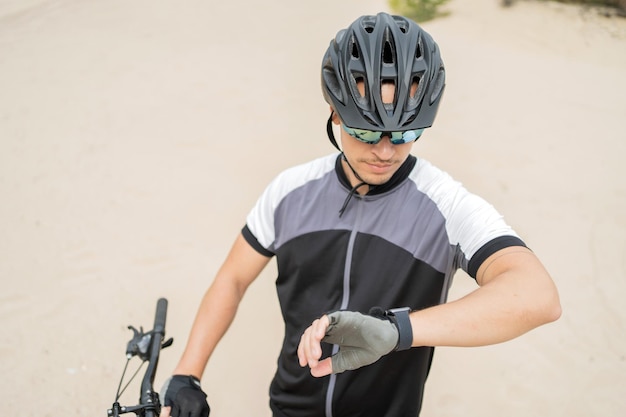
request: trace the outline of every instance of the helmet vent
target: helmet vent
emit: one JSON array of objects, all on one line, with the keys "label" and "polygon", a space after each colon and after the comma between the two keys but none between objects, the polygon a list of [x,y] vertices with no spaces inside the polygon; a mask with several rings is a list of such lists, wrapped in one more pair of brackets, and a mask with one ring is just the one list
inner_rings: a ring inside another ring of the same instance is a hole
[{"label": "helmet vent", "polygon": [[354,82],[356,86],[356,89],[355,94],[358,93],[360,99],[366,99],[365,88],[365,80],[363,77],[359,76],[355,76],[354,78]]},{"label": "helmet vent", "polygon": [[406,126],[412,123],[416,118],[416,113],[412,113],[407,119],[407,120],[401,125]]},{"label": "helmet vent", "polygon": [[432,91],[430,99],[431,104],[437,100],[440,96],[443,90],[445,83],[445,70],[443,66],[441,66],[436,76],[435,84]]},{"label": "helmet vent", "polygon": [[411,99],[416,99],[418,95],[419,88],[420,82],[420,76],[417,75],[412,78],[410,92],[409,90],[409,95]]},{"label": "helmet vent", "polygon": [[356,42],[352,42],[351,55],[353,58],[358,59],[359,59],[360,55],[360,53],[357,45]]},{"label": "helmet vent", "polygon": [[393,48],[390,42],[386,41],[384,45],[382,56],[383,63],[388,64],[393,64],[394,62],[394,57]]},{"label": "helmet vent", "polygon": [[415,57],[416,59],[420,59],[422,56],[422,51],[421,42],[418,42],[417,47],[416,45]]},{"label": "helmet vent", "polygon": [[373,125],[380,125],[365,113],[363,116],[365,120],[369,123]]},{"label": "helmet vent", "polygon": [[401,32],[406,34],[408,31],[407,23],[408,23],[404,18],[397,16],[392,16],[398,28]]},{"label": "helmet vent", "polygon": [[341,102],[343,102],[343,97],[340,84],[332,68],[324,67],[322,70],[322,76],[325,84],[329,92],[335,96],[335,98]]}]

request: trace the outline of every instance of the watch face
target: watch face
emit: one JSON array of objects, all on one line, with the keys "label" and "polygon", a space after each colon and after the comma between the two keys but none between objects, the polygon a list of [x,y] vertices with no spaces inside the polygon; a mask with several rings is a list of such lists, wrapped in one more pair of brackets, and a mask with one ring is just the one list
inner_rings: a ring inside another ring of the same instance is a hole
[{"label": "watch face", "polygon": [[387,309],[387,314],[390,315],[398,315],[396,314],[407,312],[407,313],[410,312],[410,308],[408,307],[403,307],[401,308],[396,308],[388,310]]}]

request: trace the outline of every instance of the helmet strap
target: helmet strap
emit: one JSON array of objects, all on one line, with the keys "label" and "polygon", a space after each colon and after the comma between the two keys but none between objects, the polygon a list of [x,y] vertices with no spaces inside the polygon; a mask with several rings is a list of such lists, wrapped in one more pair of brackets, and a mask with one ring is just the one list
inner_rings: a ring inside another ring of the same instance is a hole
[{"label": "helmet strap", "polygon": [[332,111],[328,119],[326,128],[327,130],[327,134],[330,141],[336,149],[343,153],[343,152],[340,148],[335,138],[334,133],[332,127],[332,120],[334,113]]},{"label": "helmet strap", "polygon": [[373,189],[375,186],[364,181],[352,166],[349,162],[346,156],[339,146],[334,135],[332,127],[332,118],[335,112],[331,112],[331,114],[327,122],[327,131],[328,137],[330,141],[341,153],[341,159],[345,162],[359,182],[351,189],[342,206],[339,212],[339,216],[341,217],[346,209],[350,201],[359,188],[365,185],[369,186],[369,190]]},{"label": "helmet strap", "polygon": [[346,163],[352,172],[355,176],[360,182],[356,187],[357,188],[363,185],[369,185],[370,189],[374,187],[374,185],[370,184],[363,180],[353,167],[352,167],[344,153],[336,141],[332,127],[332,118],[335,112],[331,112],[331,114],[327,122],[327,132],[329,139],[334,146],[341,152],[341,157]]}]

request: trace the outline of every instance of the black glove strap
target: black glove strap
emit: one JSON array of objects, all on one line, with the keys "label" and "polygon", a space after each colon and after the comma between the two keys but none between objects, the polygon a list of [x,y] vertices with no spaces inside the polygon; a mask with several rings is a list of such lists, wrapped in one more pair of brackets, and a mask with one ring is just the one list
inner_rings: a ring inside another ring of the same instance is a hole
[{"label": "black glove strap", "polygon": [[412,328],[409,316],[410,308],[406,307],[402,308],[398,308],[387,310],[384,314],[398,327],[399,337],[398,343],[394,350],[397,351],[406,350],[411,348],[413,340],[413,335]]}]

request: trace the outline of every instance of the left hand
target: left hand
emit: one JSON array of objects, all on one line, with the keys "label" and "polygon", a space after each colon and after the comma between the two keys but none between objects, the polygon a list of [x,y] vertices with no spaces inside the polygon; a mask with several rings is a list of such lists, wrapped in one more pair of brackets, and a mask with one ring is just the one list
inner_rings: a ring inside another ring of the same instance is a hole
[{"label": "left hand", "polygon": [[206,399],[207,395],[202,390],[199,379],[192,375],[174,375],[166,380],[162,389],[163,407],[161,412],[161,416],[183,417],[208,417],[210,413],[210,408]]}]

